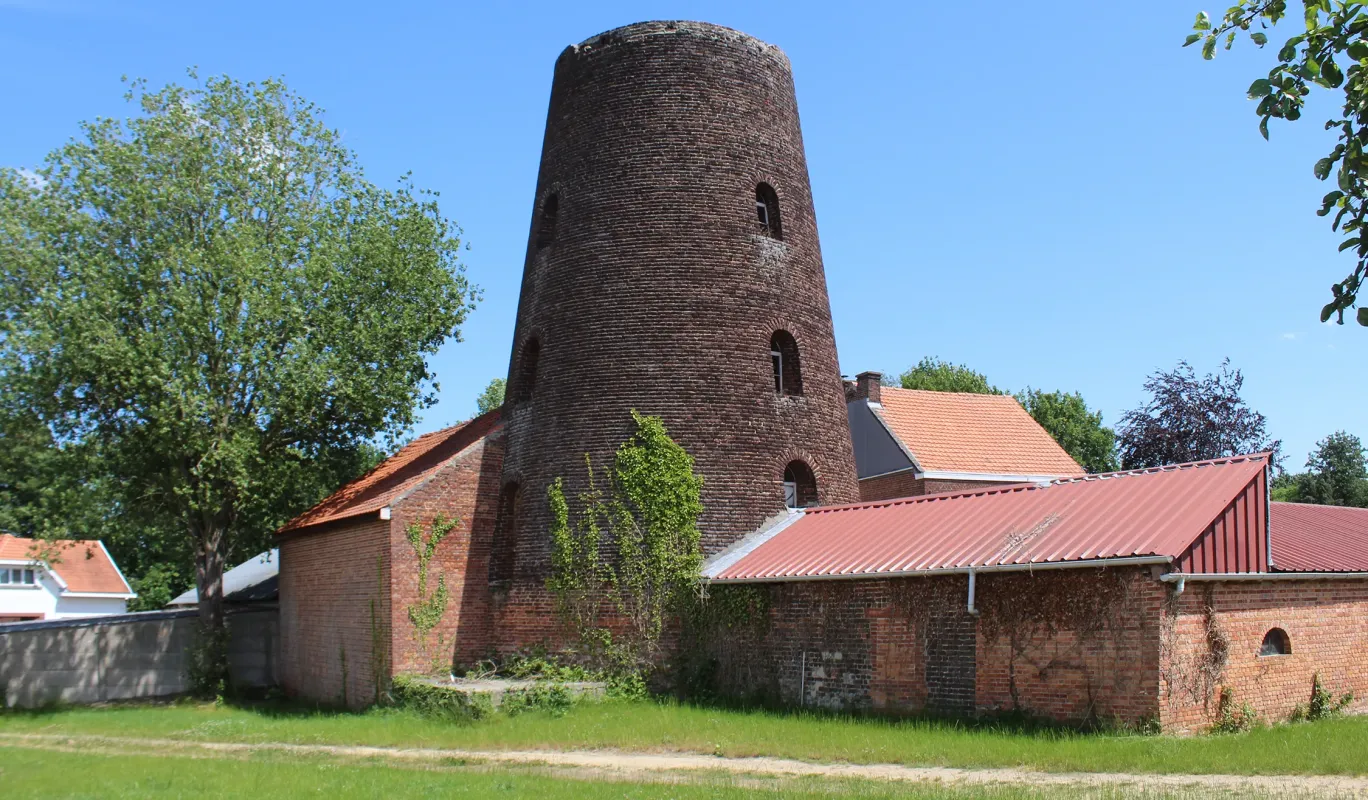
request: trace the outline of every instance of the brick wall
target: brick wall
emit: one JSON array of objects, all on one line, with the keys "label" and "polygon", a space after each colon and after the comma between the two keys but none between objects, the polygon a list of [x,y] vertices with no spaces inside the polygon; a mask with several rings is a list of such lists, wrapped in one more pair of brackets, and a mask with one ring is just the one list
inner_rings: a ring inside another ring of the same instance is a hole
[{"label": "brick wall", "polygon": [[861,502],[869,502],[945,492],[961,491],[987,487],[1010,485],[1004,482],[984,481],[953,481],[937,479],[917,479],[913,470],[909,469],[903,471],[859,480],[859,492]]},{"label": "brick wall", "polygon": [[389,616],[389,593],[381,589],[388,586],[390,574],[389,551],[390,523],[373,516],[311,528],[280,540],[280,572],[281,684],[287,693],[318,702],[359,706],[373,702],[371,601],[375,599],[380,620]]},{"label": "brick wall", "polygon": [[[753,633],[730,631],[708,646],[716,671],[715,688],[728,695],[769,694],[786,704],[905,713],[931,712],[957,714],[1019,710],[1029,714],[1076,722],[1091,718],[1136,722],[1158,716],[1158,623],[1164,588],[1143,571],[1071,571],[979,575],[980,617],[968,615],[966,575],[866,581],[797,582],[768,585],[770,609],[766,624]],[[1007,630],[1011,608],[1030,604],[1030,597],[1052,598],[1045,603],[1073,604],[1078,610],[1071,619],[1021,626],[1013,638]],[[1101,596],[1108,608],[1097,607]]]},{"label": "brick wall", "polygon": [[[1202,731],[1212,723],[1216,710],[1215,694],[1222,685],[1231,688],[1236,706],[1247,702],[1268,722],[1285,720],[1296,705],[1308,703],[1314,674],[1319,672],[1325,687],[1337,696],[1348,690],[1356,695],[1355,710],[1368,710],[1368,580],[1292,580],[1206,583],[1188,582],[1184,593],[1173,598],[1167,608],[1163,722],[1166,729]],[[1219,631],[1226,643],[1225,667],[1206,687],[1193,672],[1210,653],[1210,629]],[[1264,635],[1273,627],[1282,628],[1290,637],[1291,655],[1258,656]]]},{"label": "brick wall", "polygon": [[[495,432],[464,449],[417,489],[393,505],[390,544],[392,571],[392,668],[394,672],[443,672],[455,664],[470,664],[488,655],[493,647],[489,564],[494,525],[499,500],[503,445],[502,432]],[[416,554],[404,532],[410,523],[421,525],[425,537],[430,536],[432,521],[439,515],[458,521],[438,547],[429,565],[428,594],[436,590],[439,576],[444,578],[450,597],[447,610],[428,638],[426,652],[422,651],[408,616],[408,606],[417,601],[418,564]]]}]

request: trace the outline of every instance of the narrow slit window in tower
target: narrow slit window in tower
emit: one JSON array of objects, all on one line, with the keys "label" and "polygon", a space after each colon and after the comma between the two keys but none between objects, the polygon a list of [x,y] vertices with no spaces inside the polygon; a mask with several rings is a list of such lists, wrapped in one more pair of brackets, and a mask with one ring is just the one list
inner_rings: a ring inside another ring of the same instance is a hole
[{"label": "narrow slit window in tower", "polygon": [[538,339],[534,336],[525,343],[517,361],[517,368],[514,378],[515,382],[513,394],[514,403],[527,401],[532,398],[537,376],[540,348]]},{"label": "narrow slit window in tower", "polygon": [[801,460],[796,460],[789,463],[785,468],[783,478],[783,484],[785,500],[785,506],[789,508],[805,508],[817,505],[818,501],[816,480],[811,468]]},{"label": "narrow slit window in tower", "polygon": [[555,240],[558,212],[558,194],[552,192],[543,202],[537,223],[536,248],[541,249],[551,244]]},{"label": "narrow slit window in tower", "polygon": [[796,341],[788,331],[780,330],[773,333],[770,344],[771,362],[775,391],[779,395],[803,395],[799,353]]},{"label": "narrow slit window in tower", "polygon": [[756,198],[755,202],[757,217],[760,229],[763,234],[777,240],[783,240],[778,200],[776,192],[769,184],[761,183],[756,187]]}]

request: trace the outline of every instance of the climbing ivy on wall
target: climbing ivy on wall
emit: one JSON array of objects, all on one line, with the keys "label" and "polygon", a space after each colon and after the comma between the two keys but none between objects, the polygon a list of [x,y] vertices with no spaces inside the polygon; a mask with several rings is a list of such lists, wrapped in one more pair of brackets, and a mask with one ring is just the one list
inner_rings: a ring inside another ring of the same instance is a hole
[{"label": "climbing ivy on wall", "polygon": [[443,575],[438,574],[436,590],[428,594],[429,564],[438,546],[457,524],[455,519],[449,520],[439,514],[431,523],[429,533],[425,537],[423,527],[416,522],[406,526],[405,535],[418,560],[417,600],[406,607],[409,620],[413,626],[421,655],[426,658],[428,637],[431,632],[440,622],[446,611],[450,599]]},{"label": "climbing ivy on wall", "polygon": [[[661,419],[631,411],[636,432],[618,448],[612,467],[604,470],[603,481],[596,481],[592,464],[587,455],[588,489],[578,495],[578,514],[573,518],[559,477],[547,490],[552,520],[552,575],[547,584],[557,599],[558,612],[579,638],[591,658],[609,662],[602,665],[635,672],[647,672],[656,661],[666,615],[697,595],[702,560],[697,520],[702,510],[701,498],[702,478],[694,473],[692,456],[671,439]],[[621,620],[616,639],[599,617],[606,600]]]}]

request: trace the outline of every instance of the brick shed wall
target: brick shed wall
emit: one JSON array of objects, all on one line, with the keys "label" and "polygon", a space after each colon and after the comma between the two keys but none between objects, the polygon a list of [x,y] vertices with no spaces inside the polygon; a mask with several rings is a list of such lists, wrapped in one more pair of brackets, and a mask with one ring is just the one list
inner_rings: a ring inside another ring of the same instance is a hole
[{"label": "brick shed wall", "polygon": [[281,683],[286,693],[316,702],[360,706],[374,702],[372,650],[371,601],[376,599],[380,621],[389,615],[389,593],[381,588],[388,587],[390,570],[389,557],[390,523],[371,516],[310,529],[281,538],[279,579],[281,647]]},{"label": "brick shed wall", "polygon": [[1010,485],[1006,482],[984,481],[955,481],[936,479],[917,479],[912,469],[859,480],[859,491],[861,503],[938,493],[968,490],[987,487]]},{"label": "brick shed wall", "polygon": [[[1314,674],[1319,672],[1324,686],[1336,696],[1350,690],[1356,695],[1354,710],[1368,711],[1368,579],[1188,582],[1184,594],[1173,596],[1166,608],[1163,723],[1167,730],[1204,730],[1215,717],[1219,686],[1230,686],[1236,706],[1249,702],[1264,720],[1274,722],[1286,719],[1296,705],[1308,703]],[[1264,635],[1275,626],[1287,631],[1291,644],[1291,655],[1262,657],[1258,654]],[[1211,680],[1203,680],[1203,664],[1212,665],[1209,630],[1217,630],[1227,643],[1225,665]]]},{"label": "brick shed wall", "polygon": [[[1164,587],[1141,570],[1054,570],[1033,574],[978,575],[979,618],[967,614],[967,575],[863,581],[815,581],[761,585],[771,604],[765,625],[714,636],[707,646],[715,689],[732,696],[765,695],[786,704],[905,713],[965,714],[1014,710],[1071,722],[1093,718],[1137,722],[1158,716],[1159,616]],[[1073,607],[1071,615],[1041,624],[1051,608]],[[1029,613],[1025,624],[1016,615],[1021,609]]]},{"label": "brick shed wall", "polygon": [[[500,485],[503,450],[502,432],[497,432],[470,445],[441,468],[435,475],[393,506],[390,545],[393,581],[392,632],[392,671],[397,672],[447,672],[454,664],[467,665],[487,656],[493,647],[489,563]],[[408,614],[408,607],[417,601],[418,560],[404,532],[411,522],[422,526],[425,537],[430,536],[432,521],[439,515],[459,521],[438,547],[429,565],[428,596],[436,591],[439,577],[444,578],[449,594],[447,611],[428,637],[426,652],[422,652]]]},{"label": "brick shed wall", "polygon": [[1078,723],[1094,719],[1109,723],[1138,723],[1159,717],[1159,624],[1165,589],[1144,567],[1107,570],[1089,569],[979,575],[976,605],[980,610],[978,662],[977,707],[984,712],[1021,710],[1032,715]]}]

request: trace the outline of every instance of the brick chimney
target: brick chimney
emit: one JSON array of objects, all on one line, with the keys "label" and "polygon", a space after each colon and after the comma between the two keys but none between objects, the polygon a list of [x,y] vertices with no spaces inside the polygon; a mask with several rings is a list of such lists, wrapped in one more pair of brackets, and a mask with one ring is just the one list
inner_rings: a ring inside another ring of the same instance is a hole
[{"label": "brick chimney", "polygon": [[867,371],[857,374],[856,379],[856,385],[855,398],[860,399],[866,399],[872,403],[881,403],[881,387],[882,373],[873,371]]}]

